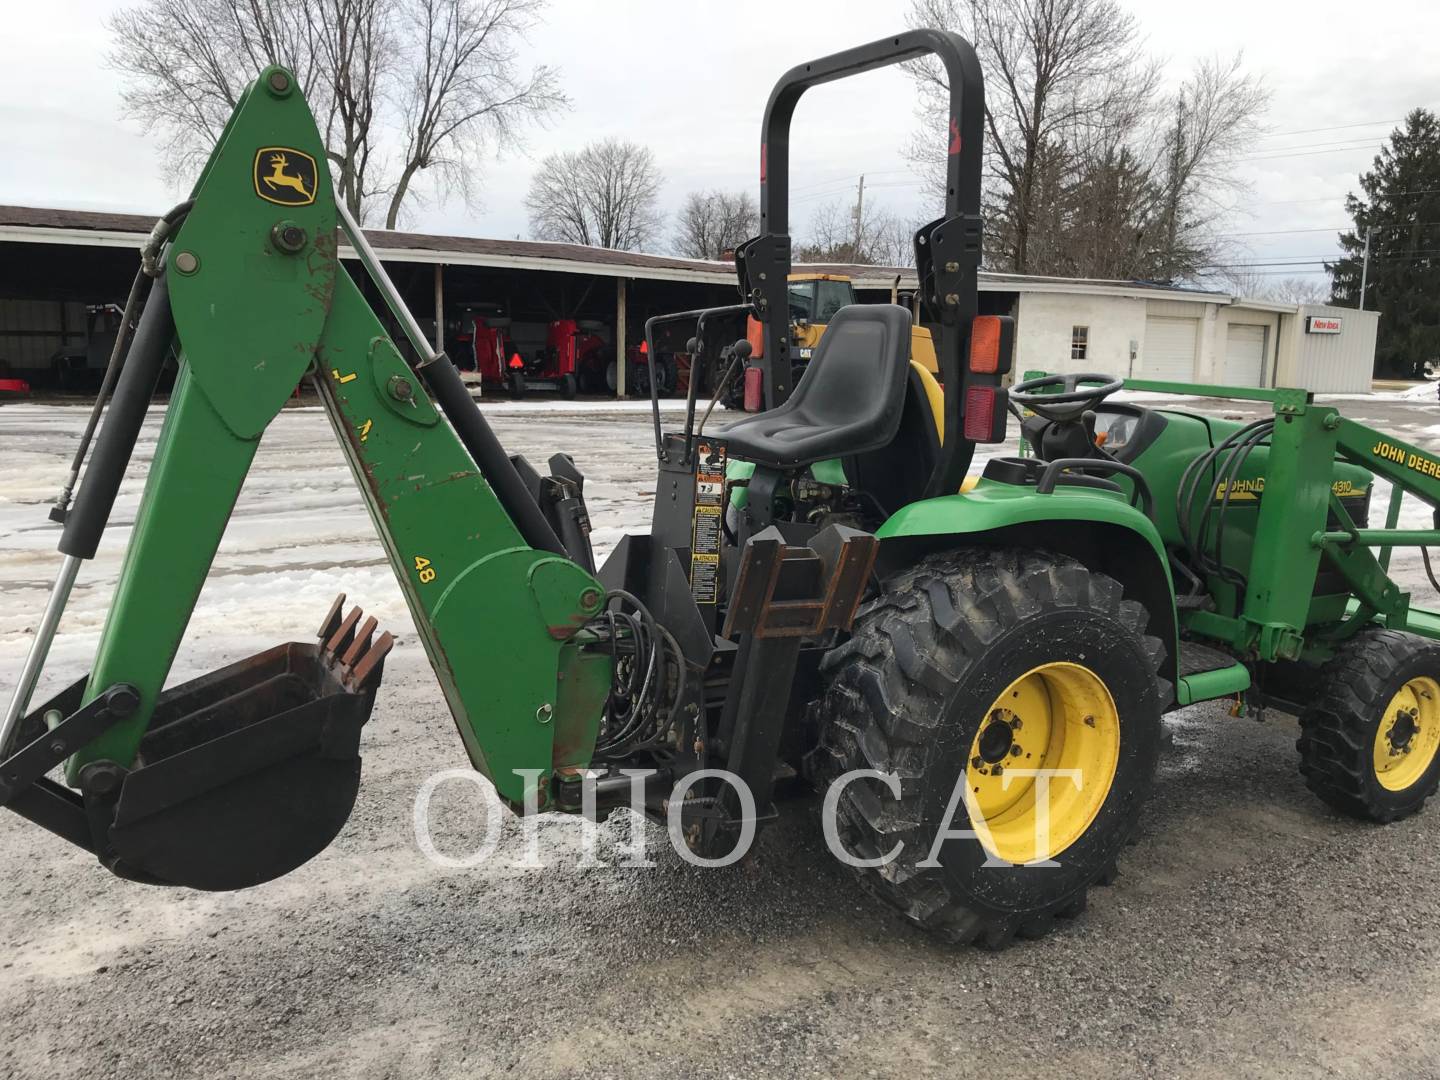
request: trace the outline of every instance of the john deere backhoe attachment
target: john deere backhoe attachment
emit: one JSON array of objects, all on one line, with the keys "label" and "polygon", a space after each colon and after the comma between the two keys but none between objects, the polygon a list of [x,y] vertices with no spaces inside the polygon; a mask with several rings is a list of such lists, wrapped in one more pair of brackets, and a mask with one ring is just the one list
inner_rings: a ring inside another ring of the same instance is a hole
[{"label": "john deere backhoe attachment", "polygon": [[[359,733],[371,711],[391,637],[337,602],[313,644],[288,643],[168,691],[164,683],[262,434],[304,378],[313,378],[372,515],[473,762],[513,806],[551,804],[558,769],[587,765],[610,684],[610,655],[584,647],[583,631],[604,607],[604,590],[561,543],[551,523],[583,519],[583,499],[557,500],[549,517],[498,443],[447,359],[431,349],[357,226],[333,195],[315,122],[288,72],[272,67],[245,93],[189,199],[165,217],[143,252],[140,282],[151,286],[73,506],[63,515],[62,568],[0,732],[0,802],[94,853],[116,874],[141,881],[221,890],[255,884],[292,870],[326,846],[349,816],[359,782]],[[91,674],[36,710],[29,703],[78,570],[97,550],[162,368],[173,355],[180,367]],[[340,262],[336,227],[342,225],[417,358],[407,361]],[[44,776],[62,762],[68,787]],[[564,491],[579,490],[578,474],[567,474]]]}]

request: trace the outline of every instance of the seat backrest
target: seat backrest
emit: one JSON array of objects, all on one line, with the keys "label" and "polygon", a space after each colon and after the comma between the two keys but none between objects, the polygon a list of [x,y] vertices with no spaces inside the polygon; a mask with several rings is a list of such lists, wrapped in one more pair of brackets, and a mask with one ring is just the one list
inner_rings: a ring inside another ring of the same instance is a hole
[{"label": "seat backrest", "polygon": [[778,469],[798,468],[822,460],[879,449],[891,441],[899,427],[905,399],[910,343],[911,314],[897,305],[852,305],[842,308],[829,323],[811,361],[788,400],[778,408],[739,419],[722,430],[733,457]]},{"label": "seat backrest", "polygon": [[849,305],[839,310],[829,323],[787,406],[808,419],[838,428],[857,423],[867,429],[865,441],[884,441],[895,429],[903,399],[908,367],[911,319],[908,309],[894,305]]}]

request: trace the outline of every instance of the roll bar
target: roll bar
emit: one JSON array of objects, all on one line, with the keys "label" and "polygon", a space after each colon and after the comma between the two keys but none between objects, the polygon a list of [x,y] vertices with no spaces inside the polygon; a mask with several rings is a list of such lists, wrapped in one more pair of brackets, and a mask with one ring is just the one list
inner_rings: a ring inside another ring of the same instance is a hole
[{"label": "roll bar", "polygon": [[764,327],[764,348],[761,360],[767,409],[783,404],[792,390],[787,285],[791,264],[791,238],[789,234],[789,137],[794,108],[805,91],[814,86],[931,54],[945,66],[950,89],[944,216],[918,230],[915,240],[921,299],[928,320],[937,327],[937,359],[945,389],[945,445],[927,489],[928,495],[957,490],[973,454],[973,445],[961,439],[965,372],[963,362],[972,320],[976,314],[981,241],[980,204],[984,106],[983,75],[972,45],[957,34],[918,28],[802,64],[785,73],[772,89],[763,120],[760,171],[761,235],[744,243],[735,255],[741,298],[753,304]]}]

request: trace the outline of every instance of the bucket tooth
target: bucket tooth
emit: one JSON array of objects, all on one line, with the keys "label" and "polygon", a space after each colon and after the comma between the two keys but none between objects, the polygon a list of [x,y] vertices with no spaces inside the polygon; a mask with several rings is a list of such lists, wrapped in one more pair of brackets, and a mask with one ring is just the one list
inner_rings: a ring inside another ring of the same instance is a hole
[{"label": "bucket tooth", "polygon": [[391,633],[385,631],[355,664],[346,681],[349,688],[356,691],[363,689],[371,680],[378,682],[378,671],[383,660],[393,647],[395,639]]},{"label": "bucket tooth", "polygon": [[323,643],[322,651],[338,659],[351,645],[355,630],[363,614],[362,610],[358,606],[351,609],[339,626]]},{"label": "bucket tooth", "polygon": [[323,642],[329,639],[339,627],[341,623],[346,595],[342,591],[334,600],[325,619],[317,633],[317,637]]},{"label": "bucket tooth", "polygon": [[355,664],[370,648],[374,632],[377,627],[377,620],[372,616],[368,616],[360,627],[355,633],[353,642],[339,659],[341,666],[347,668],[352,668]]}]

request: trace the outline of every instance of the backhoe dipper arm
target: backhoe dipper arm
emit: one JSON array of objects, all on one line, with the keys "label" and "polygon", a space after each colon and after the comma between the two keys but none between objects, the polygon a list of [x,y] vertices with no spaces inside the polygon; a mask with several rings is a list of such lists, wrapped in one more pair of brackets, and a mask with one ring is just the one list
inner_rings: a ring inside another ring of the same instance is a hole
[{"label": "backhoe dipper arm", "polygon": [[[320,134],[291,74],[271,67],[246,91],[193,192],[193,206],[165,253],[163,272],[136,336],[173,340],[181,365],[83,701],[121,683],[139,693],[139,706],[68,760],[70,783],[95,761],[131,769],[263,431],[310,372],[367,505],[473,763],[512,805],[523,804],[527,781],[513,770],[539,770],[538,805],[547,806],[554,769],[588,764],[611,671],[577,644],[576,635],[603,607],[605,591],[593,577],[563,555],[548,525],[535,509],[489,429],[446,359],[424,350],[418,371],[406,362],[339,260],[336,205]],[[139,423],[123,431],[108,417],[61,549],[87,559],[113,498]],[[393,287],[357,228],[352,239],[387,299],[399,303]],[[146,374],[135,366],[123,372],[117,402]],[[431,402],[427,383],[456,418],[453,428]]]}]

